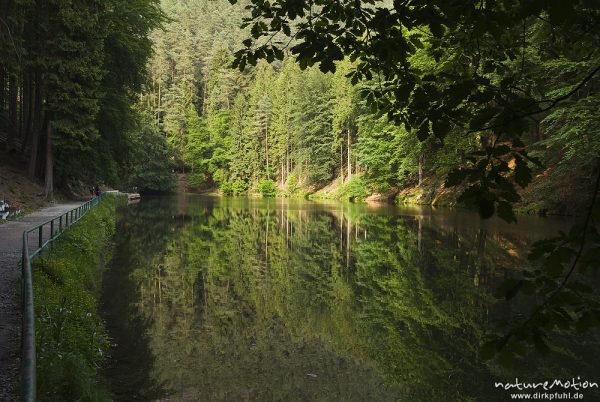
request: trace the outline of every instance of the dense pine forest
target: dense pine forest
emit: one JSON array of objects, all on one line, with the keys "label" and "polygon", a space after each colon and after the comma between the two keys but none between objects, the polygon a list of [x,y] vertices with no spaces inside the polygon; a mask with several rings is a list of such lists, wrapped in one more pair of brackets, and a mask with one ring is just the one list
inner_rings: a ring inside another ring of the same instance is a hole
[{"label": "dense pine forest", "polygon": [[[296,61],[289,51],[297,41],[295,37],[287,41],[285,51],[275,50],[254,66],[238,71],[230,68],[235,52],[249,32],[237,28],[245,13],[244,2],[229,7],[224,3],[163,1],[163,8],[171,22],[154,32],[155,53],[150,64],[151,83],[141,98],[146,115],[152,116],[153,126],[165,135],[174,154],[178,172],[189,172],[189,185],[198,188],[219,188],[227,194],[278,187],[286,194],[313,192],[328,185],[334,196],[359,199],[373,193],[393,194],[404,187],[422,189],[413,200],[430,203],[450,171],[460,165],[471,152],[483,150],[494,141],[491,132],[472,133],[472,127],[445,121],[443,140],[433,135],[439,127],[417,128],[419,133],[393,121],[367,101],[369,90],[381,84],[376,76],[352,86],[352,73],[359,63],[347,59],[336,62],[334,74],[319,65],[307,67]],[[539,167],[530,162],[537,179],[526,201],[538,209],[549,208],[566,213],[565,207],[587,201],[585,197],[573,200],[572,193],[583,190],[581,183],[589,180],[599,148],[598,136],[593,135],[594,119],[588,112],[598,99],[591,84],[551,111],[533,116],[522,139],[530,156],[540,162]],[[575,62],[570,55],[552,56],[553,52],[564,49],[567,44],[557,41],[555,50],[548,48],[553,24],[540,18],[523,22],[518,35],[520,46],[501,70],[486,77],[483,85],[498,85],[522,77],[524,91],[543,99],[567,92],[594,66],[594,49]],[[410,61],[423,77],[443,72],[444,67],[464,56],[462,48],[446,49],[442,55],[431,52],[431,34],[416,28],[410,35],[415,50]],[[468,86],[455,83],[456,91],[469,92]],[[546,198],[546,203],[534,202]]]},{"label": "dense pine forest", "polygon": [[115,185],[131,176],[142,162],[137,155],[143,142],[137,134],[140,120],[139,114],[133,106],[146,78],[146,65],[153,49],[148,34],[159,27],[163,15],[157,1],[88,1],[84,2],[8,0],[0,2],[0,137],[6,150],[27,160],[27,175],[44,180],[46,197],[51,198],[56,184],[63,189],[80,181],[88,184],[100,181]]},{"label": "dense pine forest", "polygon": [[[186,173],[190,189],[217,189],[224,193],[305,194],[317,192],[341,198],[362,199],[377,192],[391,199],[402,189],[410,189],[398,198],[427,203],[440,199],[452,204],[456,194],[443,197],[446,176],[498,141],[494,126],[522,107],[526,116],[511,123],[509,129],[518,132],[520,154],[506,151],[497,155],[509,171],[522,171],[521,188],[533,182],[521,195],[529,209],[565,213],[587,202],[585,195],[600,150],[597,110],[597,11],[585,2],[523,8],[516,4],[505,4],[479,22],[471,15],[454,27],[441,20],[403,29],[406,76],[386,77],[386,49],[374,62],[365,54],[334,54],[327,60],[305,58],[306,24],[299,21],[266,37],[259,22],[251,26],[246,2],[164,0],[127,2],[114,1],[75,5],[70,2],[3,1],[2,12],[0,83],[0,131],[6,149],[27,159],[29,176],[44,179],[48,195],[56,184],[63,187],[79,181],[166,192],[174,188],[173,172]],[[474,21],[477,38],[463,38],[461,28]],[[381,15],[393,11],[396,3],[382,2]],[[244,45],[253,47],[257,54],[244,54]],[[330,14],[319,21],[321,25],[334,20]],[[405,108],[421,109],[428,119]],[[368,14],[380,18],[367,1]],[[404,110],[396,97],[406,98]],[[454,94],[446,99],[443,90]]]}]

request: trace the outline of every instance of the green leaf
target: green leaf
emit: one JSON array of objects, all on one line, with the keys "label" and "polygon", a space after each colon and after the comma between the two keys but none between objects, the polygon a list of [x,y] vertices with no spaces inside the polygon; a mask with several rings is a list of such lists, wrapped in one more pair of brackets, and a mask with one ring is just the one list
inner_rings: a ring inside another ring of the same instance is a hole
[{"label": "green leaf", "polygon": [[492,155],[498,157],[502,156],[510,152],[511,150],[512,149],[508,146],[503,144],[495,147],[492,152]]},{"label": "green leaf", "polygon": [[513,210],[512,205],[508,202],[504,201],[500,201],[498,204],[497,211],[498,216],[502,219],[509,223],[516,223],[517,221],[516,217]]},{"label": "green leaf", "polygon": [[432,21],[429,25],[430,30],[433,35],[437,38],[441,38],[443,35],[445,30],[444,28],[440,23]]},{"label": "green leaf", "polygon": [[536,260],[540,258],[544,255],[551,252],[555,247],[555,239],[545,239],[541,240],[535,242],[532,246],[531,250],[528,255],[528,260],[532,261]]},{"label": "green leaf", "polygon": [[429,126],[429,121],[425,120],[419,127],[417,131],[417,137],[419,141],[423,141],[427,139],[428,138],[430,133]]},{"label": "green leaf", "polygon": [[450,130],[450,125],[448,121],[446,120],[441,120],[437,119],[433,121],[432,122],[432,130],[434,135],[438,138],[443,138],[447,135]]},{"label": "green leaf", "polygon": [[279,60],[283,60],[284,58],[284,54],[283,50],[275,47],[273,47],[273,50],[277,59]]},{"label": "green leaf", "polygon": [[487,123],[498,113],[498,110],[494,108],[488,108],[474,115],[469,124],[469,128],[472,130],[482,130]]},{"label": "green leaf", "polygon": [[493,201],[486,198],[482,198],[477,202],[478,206],[478,209],[480,217],[484,219],[488,219],[488,218],[492,217],[495,211],[495,206]]},{"label": "green leaf", "polygon": [[327,58],[329,59],[322,60],[319,65],[319,69],[324,73],[331,72],[335,72],[335,65],[333,61],[334,60]]},{"label": "green leaf", "polygon": [[527,162],[519,156],[515,156],[515,171],[514,178],[516,183],[523,188],[527,186],[532,180],[531,170],[528,166]]},{"label": "green leaf", "polygon": [[454,169],[449,173],[445,182],[445,187],[452,187],[458,185],[464,181],[470,170],[459,168],[456,169]]}]

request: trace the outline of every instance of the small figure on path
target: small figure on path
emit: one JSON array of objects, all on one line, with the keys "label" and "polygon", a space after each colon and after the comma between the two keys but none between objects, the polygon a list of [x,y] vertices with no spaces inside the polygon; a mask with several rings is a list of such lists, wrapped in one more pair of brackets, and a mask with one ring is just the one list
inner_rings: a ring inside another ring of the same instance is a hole
[{"label": "small figure on path", "polygon": [[93,199],[95,195],[95,192],[94,187],[89,187],[89,193],[90,199]]},{"label": "small figure on path", "polygon": [[96,196],[100,196],[101,195],[101,191],[99,186],[100,185],[96,184],[95,189],[95,194]]}]

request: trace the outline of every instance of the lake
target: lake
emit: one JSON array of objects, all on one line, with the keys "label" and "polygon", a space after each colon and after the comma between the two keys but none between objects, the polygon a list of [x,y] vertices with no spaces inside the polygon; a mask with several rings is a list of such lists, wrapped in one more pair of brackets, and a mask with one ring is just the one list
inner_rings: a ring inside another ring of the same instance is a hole
[{"label": "lake", "polygon": [[119,208],[114,253],[103,279],[102,309],[114,347],[106,375],[115,400],[250,401],[402,401],[509,400],[509,391],[495,389],[494,381],[532,380],[576,377],[599,381],[598,339],[572,337],[555,339],[555,352],[549,357],[532,356],[509,370],[478,359],[479,343],[498,317],[523,306],[493,298],[494,287],[513,271],[525,265],[528,246],[535,240],[568,229],[572,222],[566,219],[519,216],[519,225],[510,225],[498,220],[481,221],[476,214],[458,210],[277,199],[225,198],[185,195],[141,199],[139,203]]}]

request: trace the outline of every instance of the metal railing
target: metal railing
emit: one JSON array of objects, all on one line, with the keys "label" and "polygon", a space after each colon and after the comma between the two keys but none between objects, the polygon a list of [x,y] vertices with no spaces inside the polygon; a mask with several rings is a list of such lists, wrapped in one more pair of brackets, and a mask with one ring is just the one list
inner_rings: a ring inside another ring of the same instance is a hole
[{"label": "metal railing", "polygon": [[[31,402],[36,401],[36,355],[34,301],[31,266],[31,260],[56,239],[69,227],[78,221],[90,210],[99,203],[106,193],[100,195],[69,211],[24,231],[23,236],[22,269],[22,337],[21,342],[22,350],[21,375],[22,401]],[[30,250],[30,244],[29,240],[32,233],[34,234],[34,241],[35,249]]]}]

